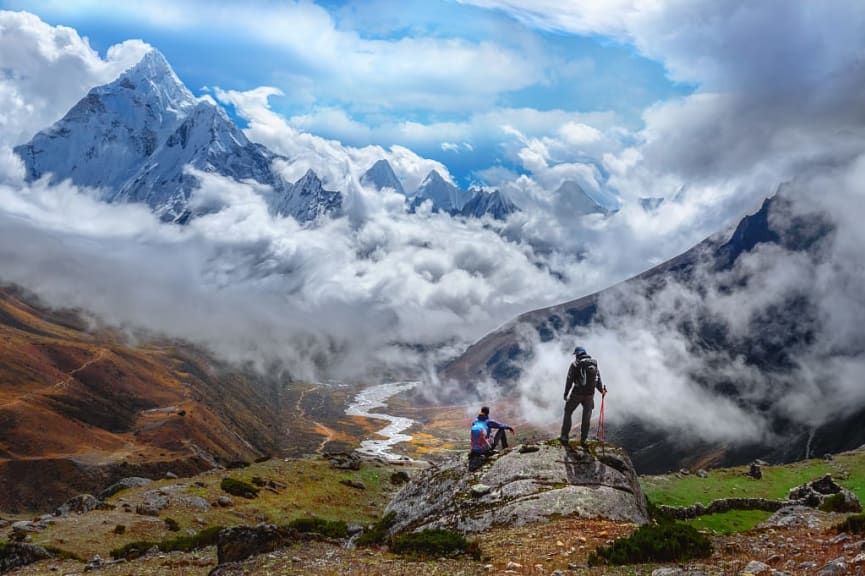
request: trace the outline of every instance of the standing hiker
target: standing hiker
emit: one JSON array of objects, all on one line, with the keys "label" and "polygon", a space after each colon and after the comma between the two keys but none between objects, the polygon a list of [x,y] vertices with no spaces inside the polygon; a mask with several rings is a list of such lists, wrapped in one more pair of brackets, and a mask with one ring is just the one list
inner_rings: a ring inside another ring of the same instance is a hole
[{"label": "standing hiker", "polygon": [[[471,428],[471,435],[472,453],[487,454],[495,451],[500,442],[503,449],[508,448],[508,443],[505,431],[514,432],[514,428],[506,424],[500,423],[489,418],[489,407],[482,407]],[[495,436],[491,439],[491,429],[496,429]]]},{"label": "standing hiker", "polygon": [[568,445],[573,413],[578,406],[582,406],[581,437],[580,442],[582,447],[585,448],[590,426],[591,414],[594,407],[594,394],[595,388],[604,395],[607,391],[601,379],[596,360],[589,356],[583,347],[577,346],[574,351],[575,358],[569,368],[566,380],[564,394],[565,405],[560,440],[564,445]]}]

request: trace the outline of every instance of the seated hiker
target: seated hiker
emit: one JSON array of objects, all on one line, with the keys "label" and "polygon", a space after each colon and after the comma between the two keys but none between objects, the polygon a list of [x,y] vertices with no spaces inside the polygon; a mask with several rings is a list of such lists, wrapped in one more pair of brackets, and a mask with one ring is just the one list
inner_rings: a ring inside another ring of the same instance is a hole
[{"label": "seated hiker", "polygon": [[[471,431],[472,451],[473,454],[488,454],[497,451],[497,447],[500,443],[503,449],[508,447],[508,443],[505,431],[508,430],[514,433],[514,428],[510,426],[496,421],[489,418],[489,408],[484,405],[472,425]],[[495,435],[491,438],[490,429],[496,429]]]}]

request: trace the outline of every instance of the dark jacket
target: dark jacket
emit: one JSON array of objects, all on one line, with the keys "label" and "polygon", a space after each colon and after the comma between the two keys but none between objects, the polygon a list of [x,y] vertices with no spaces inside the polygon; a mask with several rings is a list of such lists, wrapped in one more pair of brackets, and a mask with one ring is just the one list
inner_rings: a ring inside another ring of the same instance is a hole
[{"label": "dark jacket", "polygon": [[[605,390],[597,364],[596,360],[592,358],[587,354],[583,354],[576,358],[570,365],[566,379],[564,396],[567,398],[573,386],[573,395],[590,396],[594,394],[594,388],[602,392]],[[585,368],[593,367],[597,374],[597,380],[593,389],[590,382],[584,382],[581,373]]]}]

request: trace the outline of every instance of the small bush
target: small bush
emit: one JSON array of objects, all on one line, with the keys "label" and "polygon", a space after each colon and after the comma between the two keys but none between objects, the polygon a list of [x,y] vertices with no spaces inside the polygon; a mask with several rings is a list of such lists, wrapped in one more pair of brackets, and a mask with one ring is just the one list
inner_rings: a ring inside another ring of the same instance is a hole
[{"label": "small bush", "polygon": [[163,552],[181,551],[186,552],[216,545],[218,533],[223,529],[220,525],[206,528],[194,535],[185,535],[169,540],[159,542],[147,541],[138,541],[129,543],[121,547],[111,550],[110,554],[113,559],[125,558],[131,560],[138,558],[154,546]]},{"label": "small bush", "polygon": [[836,529],[839,533],[842,532],[857,534],[865,534],[865,513],[850,516],[836,526]]},{"label": "small bush", "polygon": [[179,523],[175,519],[171,518],[166,518],[164,521],[166,528],[170,531],[176,532],[180,530]]},{"label": "small bush", "polygon": [[410,556],[429,558],[451,557],[467,553],[476,558],[480,557],[478,544],[471,543],[460,533],[444,529],[427,529],[419,532],[403,534],[392,538],[389,547],[392,552]]},{"label": "small bush", "polygon": [[224,477],[220,484],[220,488],[224,491],[230,494],[250,499],[256,498],[259,492],[259,489],[251,484],[231,477]]},{"label": "small bush", "polygon": [[669,511],[663,509],[659,506],[647,499],[649,517],[658,524],[662,524],[673,523],[675,520]]},{"label": "small bush", "polygon": [[126,530],[126,526],[124,525],[116,525],[114,529],[114,534],[118,535],[122,535],[124,534]]},{"label": "small bush", "polygon": [[336,538],[344,538],[348,537],[347,525],[345,521],[332,521],[319,518],[308,517],[304,517],[293,520],[286,527],[305,533],[316,533],[327,537]]},{"label": "small bush", "polygon": [[267,483],[264,479],[258,476],[255,476],[251,478],[251,483],[258,487],[263,487],[268,484]]},{"label": "small bush", "polygon": [[589,556],[589,566],[596,566],[605,564],[620,565],[653,562],[674,562],[709,557],[713,551],[710,540],[691,526],[680,523],[665,522],[657,525],[646,525],[639,528],[629,537],[618,539],[609,546],[598,549]]},{"label": "small bush", "polygon": [[819,506],[818,509],[825,512],[841,512],[845,507],[845,496],[840,492],[826,497]]},{"label": "small bush", "polygon": [[364,531],[358,538],[356,542],[357,546],[365,546],[380,545],[385,543],[387,539],[389,530],[395,522],[396,517],[396,513],[392,511],[386,515],[377,522],[369,529]]}]

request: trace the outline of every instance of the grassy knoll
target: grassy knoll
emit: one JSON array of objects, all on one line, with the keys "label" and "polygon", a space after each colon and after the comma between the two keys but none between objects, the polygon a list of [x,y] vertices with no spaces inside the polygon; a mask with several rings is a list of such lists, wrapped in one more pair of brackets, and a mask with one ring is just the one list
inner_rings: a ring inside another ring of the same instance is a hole
[{"label": "grassy knoll", "polygon": [[[833,460],[814,459],[783,465],[762,467],[763,478],[758,481],[747,476],[748,466],[709,470],[708,478],[701,478],[693,474],[685,476],[675,475],[649,476],[639,478],[642,488],[652,503],[659,505],[686,506],[699,502],[706,505],[715,499],[741,497],[760,497],[772,499],[785,498],[791,488],[819,478],[828,473],[840,484],[854,492],[865,503],[865,451],[838,454]],[[751,529],[768,517],[769,513],[757,511],[733,511],[727,513],[704,516],[690,522],[694,527],[727,533]]]},{"label": "grassy knoll", "polygon": [[[395,490],[389,479],[396,467],[382,464],[365,463],[360,471],[334,469],[324,458],[289,460],[274,459],[241,469],[210,471],[189,479],[160,480],[145,487],[125,490],[109,499],[109,503],[116,506],[115,510],[95,511],[84,515],[57,519],[56,524],[32,536],[34,544],[56,544],[82,557],[91,557],[97,553],[105,557],[109,550],[122,547],[136,541],[163,542],[178,538],[178,532],[172,530],[164,519],[171,518],[182,535],[191,528],[198,533],[215,526],[253,525],[263,521],[284,526],[297,519],[315,517],[325,520],[340,521],[364,524],[376,521]],[[172,506],[160,512],[159,519],[134,513],[135,505],[140,502],[143,492],[165,487],[173,494],[202,497],[210,505],[207,511],[188,506]],[[226,476],[252,485],[254,478],[277,482],[285,486],[276,493],[262,486],[254,499],[232,496],[232,505],[226,508],[216,505],[219,497],[228,495],[220,486]],[[350,480],[363,483],[363,490],[344,485],[340,480]],[[123,503],[130,504],[133,512],[123,511]]]}]

